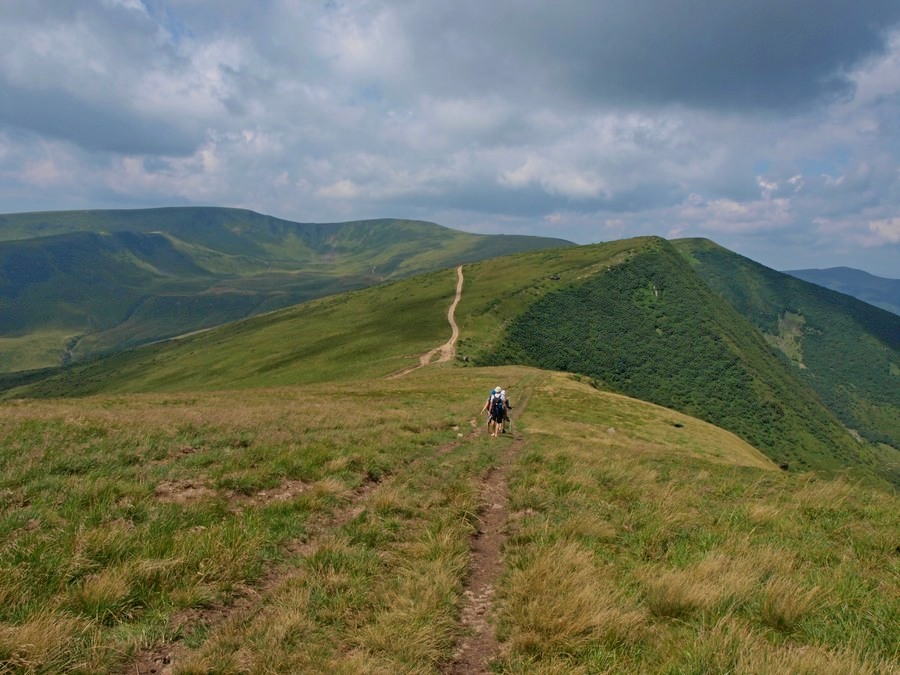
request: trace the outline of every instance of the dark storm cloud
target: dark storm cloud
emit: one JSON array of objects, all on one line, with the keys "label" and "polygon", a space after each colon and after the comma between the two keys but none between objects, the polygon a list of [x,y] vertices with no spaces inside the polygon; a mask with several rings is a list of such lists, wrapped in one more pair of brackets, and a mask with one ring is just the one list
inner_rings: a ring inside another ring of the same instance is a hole
[{"label": "dark storm cloud", "polygon": [[857,3],[840,0],[705,0],[619,0],[549,3],[536,0],[496,0],[489,3],[466,2],[425,6],[421,13],[410,15],[419,49],[435,63],[447,58],[458,69],[450,81],[459,87],[476,81],[481,87],[518,88],[543,95],[554,94],[611,105],[674,103],[711,108],[791,108],[820,99],[848,95],[852,83],[845,77],[854,64],[884,51],[888,27],[900,21],[900,1],[872,0]]}]

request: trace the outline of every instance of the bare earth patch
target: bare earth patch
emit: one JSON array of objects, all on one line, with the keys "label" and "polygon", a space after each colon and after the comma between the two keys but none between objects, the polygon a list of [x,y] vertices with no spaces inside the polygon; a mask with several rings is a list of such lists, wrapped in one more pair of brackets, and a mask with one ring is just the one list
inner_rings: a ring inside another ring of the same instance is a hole
[{"label": "bare earth patch", "polygon": [[173,481],[163,481],[155,488],[154,493],[157,499],[162,503],[168,503],[185,504],[217,496],[216,491],[204,485],[201,481],[189,480],[175,480]]},{"label": "bare earth patch", "polygon": [[272,503],[290,501],[311,488],[312,484],[297,480],[285,480],[278,487],[268,490],[262,490],[250,495],[246,495],[232,491],[228,493],[229,503],[235,505],[243,507],[250,506],[258,507]]},{"label": "bare earth patch", "polygon": [[[297,480],[284,480],[278,487],[249,494],[245,494],[231,490],[224,493],[231,507],[239,511],[246,507],[259,507],[272,503],[290,501],[311,488],[312,484]],[[154,495],[160,503],[169,503],[186,504],[218,496],[218,492],[206,485],[201,480],[191,479],[162,481],[154,490]]]}]

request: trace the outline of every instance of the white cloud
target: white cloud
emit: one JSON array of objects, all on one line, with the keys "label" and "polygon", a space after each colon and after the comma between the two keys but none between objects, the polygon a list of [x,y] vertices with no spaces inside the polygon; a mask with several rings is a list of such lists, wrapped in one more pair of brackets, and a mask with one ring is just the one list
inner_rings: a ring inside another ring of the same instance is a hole
[{"label": "white cloud", "polygon": [[350,180],[342,179],[332,184],[322,187],[316,191],[317,196],[323,197],[329,199],[350,200],[358,198],[361,194],[361,188]]},{"label": "white cloud", "polygon": [[334,73],[352,80],[386,84],[402,79],[415,60],[407,45],[406,36],[389,6],[378,7],[377,3],[350,2],[339,5],[332,11],[325,13],[319,18],[313,44],[317,54],[327,62]]},{"label": "white cloud", "polygon": [[720,233],[735,234],[765,233],[786,228],[794,223],[791,201],[783,198],[773,199],[767,197],[757,201],[739,201],[731,199],[718,199],[698,203],[690,198],[677,210],[678,226],[679,231],[698,231],[712,235]]},{"label": "white cloud", "polygon": [[900,217],[896,217],[889,219],[870,221],[868,227],[881,240],[880,243],[891,243],[896,244],[900,243]]},{"label": "white cloud", "polygon": [[102,0],[103,4],[109,7],[115,8],[119,7],[128,10],[133,11],[145,16],[149,16],[146,8],[140,0]]},{"label": "white cloud", "polygon": [[246,47],[234,40],[217,39],[213,41],[198,44],[190,43],[182,46],[180,59],[171,66],[148,69],[134,82],[132,95],[135,108],[169,118],[204,119],[212,121],[220,116],[225,117],[227,100],[232,97],[239,98],[241,93],[233,75],[247,68],[249,59],[246,53]]},{"label": "white cloud", "polygon": [[503,171],[498,178],[498,182],[505,187],[519,188],[525,187],[535,182],[539,181],[540,177],[543,172],[542,161],[534,157],[528,157],[524,163],[514,169]]}]

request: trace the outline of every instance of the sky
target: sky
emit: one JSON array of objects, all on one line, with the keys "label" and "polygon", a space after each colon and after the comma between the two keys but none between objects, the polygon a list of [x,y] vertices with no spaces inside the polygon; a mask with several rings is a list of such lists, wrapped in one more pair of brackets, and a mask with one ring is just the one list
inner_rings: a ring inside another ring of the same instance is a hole
[{"label": "sky", "polygon": [[778,270],[849,265],[883,276],[900,277],[900,1],[888,0],[256,0],[1,0],[0,5],[0,212],[194,205],[233,206],[300,222],[332,222],[380,217],[422,219],[465,231],[553,236],[584,244],[649,234],[670,238],[705,237]]}]

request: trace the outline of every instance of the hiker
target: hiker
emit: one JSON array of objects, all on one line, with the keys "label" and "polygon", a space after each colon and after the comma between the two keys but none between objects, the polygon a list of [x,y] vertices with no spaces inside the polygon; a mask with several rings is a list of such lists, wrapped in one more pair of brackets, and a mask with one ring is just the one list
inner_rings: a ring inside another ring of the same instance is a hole
[{"label": "hiker", "polygon": [[494,438],[498,436],[503,423],[503,417],[505,408],[501,396],[502,388],[498,386],[489,392],[489,395],[482,409],[481,414],[488,410],[488,430]]}]

